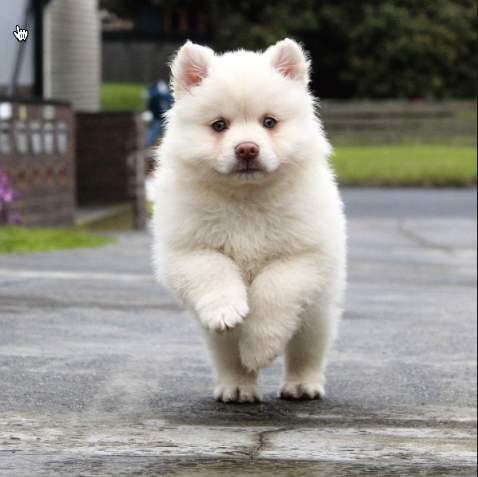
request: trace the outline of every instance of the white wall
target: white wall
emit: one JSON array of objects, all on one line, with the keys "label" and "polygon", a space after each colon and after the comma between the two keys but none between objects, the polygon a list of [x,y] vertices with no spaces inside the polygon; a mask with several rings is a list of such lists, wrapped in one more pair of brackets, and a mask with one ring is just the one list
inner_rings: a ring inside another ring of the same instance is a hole
[{"label": "white wall", "polygon": [[[45,13],[45,93],[47,98],[62,99],[71,102],[77,111],[94,112],[100,110],[101,60],[101,38],[100,21],[98,13],[98,0],[52,0],[47,7]],[[13,2],[19,0],[0,0]]]},{"label": "white wall", "polygon": [[[16,24],[23,28],[23,24],[28,0],[0,0],[0,87],[5,87],[10,83],[13,73],[18,49],[20,44],[13,34],[16,29]],[[19,85],[22,86],[29,86],[33,85],[34,71],[33,47],[34,43],[33,25],[31,27],[26,44],[26,52],[23,61]]]}]

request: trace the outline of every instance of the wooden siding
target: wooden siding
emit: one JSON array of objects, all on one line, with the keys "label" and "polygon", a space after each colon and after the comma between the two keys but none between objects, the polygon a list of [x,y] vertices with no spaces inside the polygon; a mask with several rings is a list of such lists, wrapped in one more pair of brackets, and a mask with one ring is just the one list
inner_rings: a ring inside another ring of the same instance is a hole
[{"label": "wooden siding", "polygon": [[100,21],[98,14],[98,0],[52,0],[45,11],[45,92],[47,98],[63,99],[71,102],[76,111],[95,112],[100,110],[101,54]]},{"label": "wooden siding", "polygon": [[148,84],[155,82],[161,79],[168,81],[170,76],[170,68],[168,64],[171,60],[176,52],[186,41],[170,42],[132,41],[124,40],[122,41],[103,41],[103,78],[105,82],[128,82]]}]

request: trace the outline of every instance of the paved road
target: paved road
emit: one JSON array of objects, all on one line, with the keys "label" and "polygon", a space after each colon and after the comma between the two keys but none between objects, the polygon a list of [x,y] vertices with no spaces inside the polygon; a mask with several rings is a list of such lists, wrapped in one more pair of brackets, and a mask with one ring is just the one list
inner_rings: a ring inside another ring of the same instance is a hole
[{"label": "paved road", "polygon": [[118,244],[100,249],[0,257],[0,477],[63,476],[275,476],[476,476],[476,191],[429,191],[345,190],[350,218],[350,282],[345,317],[329,368],[328,396],[322,403],[285,403],[276,398],[282,366],[280,362],[265,372],[262,381],[266,402],[255,406],[224,406],[211,400],[213,378],[201,338],[193,322],[153,280],[149,258],[150,238],[147,233],[118,233]]},{"label": "paved road", "polygon": [[348,217],[353,218],[387,218],[391,217],[399,219],[410,218],[460,218],[477,219],[477,197],[476,190],[462,189],[371,189],[351,188],[343,191],[344,199],[347,205]]}]

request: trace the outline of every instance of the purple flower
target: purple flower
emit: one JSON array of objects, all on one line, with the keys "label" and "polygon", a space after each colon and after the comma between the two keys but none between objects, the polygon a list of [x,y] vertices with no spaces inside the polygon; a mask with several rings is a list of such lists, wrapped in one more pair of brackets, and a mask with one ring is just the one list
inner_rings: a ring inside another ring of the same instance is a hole
[{"label": "purple flower", "polygon": [[19,193],[11,188],[8,173],[4,170],[0,168],[0,226],[7,224],[17,224],[21,222],[21,218],[19,214],[13,213],[11,212],[9,207],[12,202],[20,197]]}]

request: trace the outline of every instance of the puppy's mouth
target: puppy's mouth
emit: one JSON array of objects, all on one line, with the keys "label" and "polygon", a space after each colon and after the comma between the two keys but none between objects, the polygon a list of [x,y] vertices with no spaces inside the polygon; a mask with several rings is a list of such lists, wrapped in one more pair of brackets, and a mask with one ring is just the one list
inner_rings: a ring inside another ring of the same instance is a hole
[{"label": "puppy's mouth", "polygon": [[238,161],[235,165],[231,172],[235,175],[242,176],[249,176],[264,173],[265,171],[262,165],[256,159],[248,161]]}]

